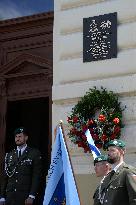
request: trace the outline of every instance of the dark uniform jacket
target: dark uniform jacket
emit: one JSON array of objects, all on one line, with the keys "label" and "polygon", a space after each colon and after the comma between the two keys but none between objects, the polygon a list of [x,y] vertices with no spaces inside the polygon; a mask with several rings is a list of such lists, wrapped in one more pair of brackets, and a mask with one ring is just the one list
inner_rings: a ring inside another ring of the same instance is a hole
[{"label": "dark uniform jacket", "polygon": [[117,169],[117,170],[114,174],[110,180],[110,174],[106,177],[102,185],[101,189],[101,193],[103,197],[103,200],[101,204],[108,205],[136,205],[136,169],[133,167],[129,166],[124,163]]},{"label": "dark uniform jacket", "polygon": [[[37,191],[39,184],[41,172],[41,159],[40,152],[36,149],[32,149],[34,148],[27,147],[21,157],[18,160],[18,155],[17,150],[14,150],[8,154],[7,155],[5,159],[5,173],[1,189],[1,196],[7,199],[10,196],[12,196],[11,193],[16,193],[16,194],[15,198],[19,198],[19,196],[24,200],[30,195],[36,196]],[[21,201],[18,205],[22,204],[22,202]]]},{"label": "dark uniform jacket", "polygon": [[99,188],[100,184],[96,189],[94,195],[93,194],[94,205],[100,205],[99,194]]}]

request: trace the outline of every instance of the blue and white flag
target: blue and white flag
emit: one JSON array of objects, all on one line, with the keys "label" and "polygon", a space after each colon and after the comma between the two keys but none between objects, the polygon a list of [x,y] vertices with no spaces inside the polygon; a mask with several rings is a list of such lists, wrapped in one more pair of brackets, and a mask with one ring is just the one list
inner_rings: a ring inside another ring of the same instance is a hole
[{"label": "blue and white flag", "polygon": [[87,138],[87,141],[91,150],[92,154],[94,159],[102,154],[101,153],[100,151],[96,146],[89,130],[90,129],[88,129],[85,134]]},{"label": "blue and white flag", "polygon": [[68,152],[63,136],[61,127],[58,127],[57,132],[56,138],[53,146],[51,162],[49,172],[48,170],[47,186],[46,186],[44,198],[43,205],[62,205],[60,204],[67,205],[80,205],[80,202],[74,177],[74,176],[71,165]]}]

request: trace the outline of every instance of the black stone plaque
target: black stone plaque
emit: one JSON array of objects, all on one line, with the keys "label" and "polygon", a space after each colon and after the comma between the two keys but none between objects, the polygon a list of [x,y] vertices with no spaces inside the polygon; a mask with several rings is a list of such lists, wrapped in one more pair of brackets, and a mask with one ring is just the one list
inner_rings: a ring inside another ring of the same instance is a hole
[{"label": "black stone plaque", "polygon": [[117,57],[117,14],[116,12],[114,13],[106,14],[92,17],[86,18],[83,19],[83,62],[88,62],[100,60],[108,59]]}]

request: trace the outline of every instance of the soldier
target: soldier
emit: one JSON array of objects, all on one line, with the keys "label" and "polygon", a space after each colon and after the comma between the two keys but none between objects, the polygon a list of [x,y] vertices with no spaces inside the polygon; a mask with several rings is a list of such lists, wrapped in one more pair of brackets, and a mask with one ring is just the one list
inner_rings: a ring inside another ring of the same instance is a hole
[{"label": "soldier", "polygon": [[111,166],[107,161],[107,156],[105,155],[102,155],[98,156],[96,159],[95,157],[94,163],[96,176],[98,177],[102,177],[102,179],[99,186],[97,188],[95,192],[93,197],[94,201],[94,205],[98,205],[100,204],[101,192],[101,186],[105,177],[111,170]]},{"label": "soldier", "polygon": [[109,174],[104,180],[101,188],[102,192],[101,197],[101,204],[106,205],[136,205],[136,170],[134,167],[127,165],[124,161],[125,148],[125,144],[124,141],[120,140],[113,140],[108,143],[107,148],[108,146],[108,159],[109,163],[111,163],[113,167],[113,169]]},{"label": "soldier", "polygon": [[1,194],[2,198],[0,204],[1,205],[32,205],[37,193],[37,191],[39,184],[41,173],[41,156],[39,150],[32,148],[28,147],[27,144],[28,136],[25,128],[21,127],[15,130],[15,142],[17,146],[17,149],[12,151],[6,155],[5,160],[5,173],[3,182],[1,190]]}]

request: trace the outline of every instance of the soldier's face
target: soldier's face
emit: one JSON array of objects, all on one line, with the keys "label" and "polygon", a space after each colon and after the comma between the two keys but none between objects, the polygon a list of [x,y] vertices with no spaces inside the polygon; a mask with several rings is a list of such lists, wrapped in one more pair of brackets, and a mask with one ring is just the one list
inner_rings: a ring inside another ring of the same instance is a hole
[{"label": "soldier's face", "polygon": [[102,161],[101,162],[97,162],[95,165],[94,170],[95,168],[96,176],[99,177],[103,177],[104,176],[107,169],[106,163]]},{"label": "soldier's face", "polygon": [[108,161],[111,165],[112,164],[119,162],[121,158],[122,154],[122,150],[119,148],[115,146],[112,146],[108,148]]},{"label": "soldier's face", "polygon": [[27,136],[22,133],[18,134],[16,134],[15,137],[15,142],[17,146],[20,146],[25,145],[28,138],[28,136]]}]

